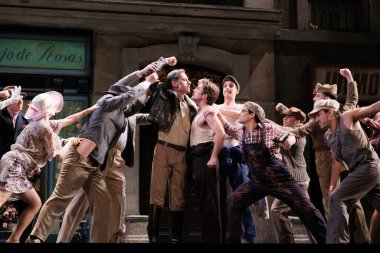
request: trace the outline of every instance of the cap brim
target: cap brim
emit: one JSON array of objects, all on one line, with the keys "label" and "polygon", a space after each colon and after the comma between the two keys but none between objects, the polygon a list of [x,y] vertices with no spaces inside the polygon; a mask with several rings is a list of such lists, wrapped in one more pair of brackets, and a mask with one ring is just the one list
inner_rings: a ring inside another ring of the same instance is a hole
[{"label": "cap brim", "polygon": [[310,112],[309,112],[308,116],[310,117],[314,117],[318,112],[322,110],[323,109],[317,108],[319,109],[315,109]]},{"label": "cap brim", "polygon": [[282,111],[281,114],[282,115],[289,115],[293,113],[289,110],[284,110],[286,111]]}]

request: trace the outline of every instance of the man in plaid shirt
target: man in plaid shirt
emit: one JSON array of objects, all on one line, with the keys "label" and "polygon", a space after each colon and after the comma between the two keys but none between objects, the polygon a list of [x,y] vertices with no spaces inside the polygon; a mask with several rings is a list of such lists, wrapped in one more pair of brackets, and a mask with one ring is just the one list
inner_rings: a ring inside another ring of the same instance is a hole
[{"label": "man in plaid shirt", "polygon": [[322,215],[319,211],[311,202],[308,196],[290,174],[286,165],[282,158],[280,151],[281,144],[284,149],[289,149],[294,144],[296,140],[294,135],[273,124],[263,122],[265,118],[265,113],[261,106],[252,102],[246,102],[242,108],[238,121],[242,126],[231,126],[219,112],[217,115],[225,129],[226,134],[239,140],[245,160],[249,168],[249,181],[240,185],[237,189],[228,196],[227,205],[228,211],[226,236],[228,241],[236,243],[241,243],[240,237],[242,230],[242,217],[247,207],[253,203],[267,195],[271,195],[276,198],[288,204],[300,218],[303,223],[310,231],[318,243],[325,243],[326,235],[326,224]]}]

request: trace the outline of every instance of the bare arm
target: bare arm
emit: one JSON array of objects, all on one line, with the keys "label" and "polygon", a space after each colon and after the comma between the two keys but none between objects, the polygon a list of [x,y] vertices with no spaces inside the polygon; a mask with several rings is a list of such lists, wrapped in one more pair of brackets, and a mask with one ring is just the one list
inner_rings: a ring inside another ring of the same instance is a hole
[{"label": "bare arm", "polygon": [[360,120],[375,114],[380,111],[380,101],[378,101],[368,106],[357,108],[350,110],[344,112],[341,117],[345,125],[348,129],[357,129],[361,126],[359,122]]},{"label": "bare arm", "polygon": [[206,121],[209,127],[213,130],[215,134],[214,139],[214,146],[211,155],[210,159],[207,163],[208,167],[213,168],[217,167],[216,166],[217,158],[218,154],[222,147],[224,142],[224,138],[225,132],[223,127],[221,123],[216,117],[211,114],[210,113],[207,117],[206,115]]},{"label": "bare arm", "polygon": [[232,110],[224,109],[220,108],[219,110],[222,115],[223,113],[223,115],[231,118],[235,120],[237,120],[240,114],[240,111]]},{"label": "bare arm", "polygon": [[71,115],[63,119],[62,118],[61,124],[62,128],[66,127],[73,124],[86,116],[90,114],[96,109],[98,108],[98,105],[96,104],[92,106],[91,107],[86,109],[82,111]]},{"label": "bare arm", "polygon": [[380,122],[378,122],[368,117],[365,118],[360,120],[360,122],[367,126],[371,129],[375,131],[379,131],[380,129]]},{"label": "bare arm", "polygon": [[[211,113],[213,113],[215,113],[217,117],[221,123],[224,128],[224,125],[228,122],[220,112],[221,111],[216,111],[214,112]],[[209,116],[209,114],[206,115]],[[210,110],[210,114],[211,112]]]}]

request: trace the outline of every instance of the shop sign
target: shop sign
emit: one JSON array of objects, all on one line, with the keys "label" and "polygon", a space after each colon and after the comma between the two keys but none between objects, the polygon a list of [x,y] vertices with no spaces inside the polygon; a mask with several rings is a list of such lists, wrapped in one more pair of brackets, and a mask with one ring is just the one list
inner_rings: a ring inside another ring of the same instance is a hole
[{"label": "shop sign", "polygon": [[34,39],[14,37],[2,37],[0,33],[0,72],[35,73],[59,73],[66,74],[68,72],[84,74],[88,69],[88,42],[85,40],[66,40],[61,38],[58,40],[53,37],[40,39],[38,38]]},{"label": "shop sign", "polygon": [[[375,101],[379,100],[380,94],[380,68],[372,67],[365,68],[363,67],[348,67],[352,74],[354,79],[358,85],[359,101]],[[313,68],[313,86],[317,83],[328,84],[337,84],[338,88],[338,96],[341,97],[346,96],[347,90],[347,82],[345,78],[339,74],[340,67],[330,66],[332,67],[317,67]]]}]

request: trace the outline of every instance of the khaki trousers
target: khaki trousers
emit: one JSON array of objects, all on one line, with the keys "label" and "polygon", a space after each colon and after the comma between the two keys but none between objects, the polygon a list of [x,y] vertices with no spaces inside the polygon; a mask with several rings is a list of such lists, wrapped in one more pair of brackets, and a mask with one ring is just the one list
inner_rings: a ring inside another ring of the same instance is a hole
[{"label": "khaki trousers", "polygon": [[153,157],[150,190],[150,204],[155,206],[164,207],[165,196],[168,185],[169,189],[169,207],[171,211],[181,211],[184,209],[185,201],[184,197],[185,183],[185,179],[187,171],[187,167],[185,159],[185,151],[178,151],[172,148],[160,144],[156,144]]},{"label": "khaki trousers", "polygon": [[89,201],[91,217],[91,227],[90,242],[107,242],[109,237],[108,232],[108,223],[107,219],[109,210],[109,198],[104,177],[99,168],[93,166],[89,158],[82,159],[76,151],[76,147],[72,145],[63,161],[63,165],[60,172],[56,186],[52,194],[42,207],[35,226],[31,234],[39,238],[45,242],[54,225],[57,220],[64,212],[69,204],[79,191],[83,187]]},{"label": "khaki trousers", "polygon": [[319,178],[319,182],[322,195],[322,200],[325,213],[325,217],[327,220],[328,215],[329,197],[329,190],[331,178],[331,172],[333,161],[333,156],[331,152],[332,151],[316,151],[315,154],[315,160],[317,173]]},{"label": "khaki trousers", "polygon": [[[123,229],[125,212],[125,187],[126,183],[125,176],[125,168],[124,161],[121,155],[122,150],[114,148],[110,150],[109,149],[106,167],[103,173],[106,183],[110,199],[108,222],[108,233],[110,237],[116,232]],[[64,242],[69,243],[88,209],[89,203],[86,194],[82,188],[68,206],[66,210],[60,230],[58,235],[57,242]]]}]

